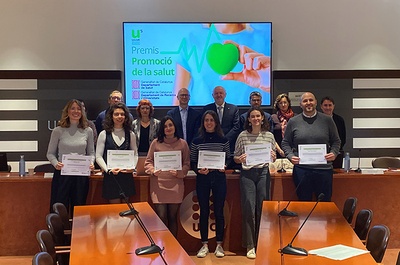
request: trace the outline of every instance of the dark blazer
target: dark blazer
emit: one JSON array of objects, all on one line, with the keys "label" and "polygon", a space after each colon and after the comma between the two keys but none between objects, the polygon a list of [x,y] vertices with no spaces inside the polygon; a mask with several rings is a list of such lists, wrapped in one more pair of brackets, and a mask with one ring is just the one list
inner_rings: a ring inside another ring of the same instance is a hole
[{"label": "dark blazer", "polygon": [[[239,110],[237,106],[232,104],[226,103],[225,101],[225,105],[223,111],[223,115],[222,122],[221,126],[225,136],[229,141],[230,143],[230,148],[233,153],[233,149],[234,150],[237,137],[241,131],[240,125],[239,114]],[[213,103],[206,105],[203,109],[203,113],[208,110],[212,110],[216,112],[217,114],[217,111],[215,103]]]},{"label": "dark blazer", "polygon": [[[198,130],[200,126],[201,118],[201,113],[191,107],[188,108],[188,113],[186,125],[187,138],[187,142],[189,146],[194,138],[197,136]],[[183,139],[183,132],[181,116],[180,114],[179,107],[177,106],[167,112],[168,116],[172,117],[176,125],[177,135],[181,138]]]},{"label": "dark blazer", "polygon": [[332,117],[334,121],[338,131],[339,137],[341,141],[340,150],[343,150],[343,146],[345,145],[346,141],[346,128],[344,119],[341,116],[334,113]]}]

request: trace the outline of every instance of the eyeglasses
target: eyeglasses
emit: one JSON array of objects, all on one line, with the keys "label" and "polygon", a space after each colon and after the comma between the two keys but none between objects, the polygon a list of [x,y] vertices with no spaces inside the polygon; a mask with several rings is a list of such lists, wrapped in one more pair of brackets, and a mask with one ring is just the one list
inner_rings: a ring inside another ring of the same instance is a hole
[{"label": "eyeglasses", "polygon": [[252,102],[261,102],[261,99],[251,99]]},{"label": "eyeglasses", "polygon": [[109,97],[111,98],[109,99],[121,101],[121,97],[116,96],[112,96],[113,97]]}]

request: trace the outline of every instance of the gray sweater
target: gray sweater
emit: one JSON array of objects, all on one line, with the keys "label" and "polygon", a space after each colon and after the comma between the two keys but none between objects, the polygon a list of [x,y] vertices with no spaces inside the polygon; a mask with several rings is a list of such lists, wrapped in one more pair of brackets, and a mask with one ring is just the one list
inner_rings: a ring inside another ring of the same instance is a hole
[{"label": "gray sweater", "polygon": [[[328,153],[331,152],[337,156],[339,154],[340,144],[340,140],[337,129],[332,118],[322,113],[318,112],[316,113],[318,114],[311,118],[306,117],[302,114],[297,115],[289,120],[282,143],[282,148],[284,151],[286,156],[289,160],[294,156],[298,156],[298,144],[326,144]],[[331,168],[331,161],[326,165],[300,165],[305,167],[322,168]]]},{"label": "gray sweater", "polygon": [[51,136],[48,147],[47,158],[54,167],[57,165],[58,161],[62,162],[61,161],[63,154],[75,154],[91,156],[92,164],[94,161],[94,143],[93,132],[90,127],[84,128],[86,129],[78,128],[76,124],[71,124],[69,128],[65,128],[58,126],[52,131]]}]

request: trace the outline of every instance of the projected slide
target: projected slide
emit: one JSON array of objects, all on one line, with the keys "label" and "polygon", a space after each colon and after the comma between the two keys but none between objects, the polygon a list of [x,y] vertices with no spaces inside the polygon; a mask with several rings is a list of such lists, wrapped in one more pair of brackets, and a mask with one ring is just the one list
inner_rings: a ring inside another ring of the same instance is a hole
[{"label": "projected slide", "polygon": [[137,106],[139,100],[145,98],[150,100],[156,106],[168,106],[177,105],[176,93],[179,89],[185,87],[191,92],[190,106],[202,106],[213,102],[212,93],[213,88],[217,86],[223,86],[227,92],[226,101],[241,106],[249,105],[249,94],[253,91],[257,91],[263,94],[263,105],[271,105],[271,58],[272,28],[270,22],[256,23],[139,23],[123,22],[124,50],[124,72],[126,104],[131,107]]}]

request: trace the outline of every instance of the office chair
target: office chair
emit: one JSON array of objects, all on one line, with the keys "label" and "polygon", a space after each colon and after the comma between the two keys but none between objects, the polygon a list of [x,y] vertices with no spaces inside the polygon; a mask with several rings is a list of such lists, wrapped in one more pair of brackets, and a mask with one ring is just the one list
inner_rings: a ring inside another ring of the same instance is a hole
[{"label": "office chair", "polygon": [[58,202],[53,204],[53,211],[60,216],[61,219],[63,224],[64,230],[71,230],[72,228],[72,223],[71,225],[72,220],[69,217],[69,215],[67,209],[63,203],[60,203]]},{"label": "office chair", "polygon": [[51,163],[48,163],[44,164],[38,165],[34,167],[34,172],[39,172],[50,173],[54,173],[55,168],[54,167]]},{"label": "office chair", "polygon": [[35,255],[32,259],[32,265],[55,265],[55,264],[52,257],[49,253],[45,252],[40,252],[36,254]]},{"label": "office chair", "polygon": [[373,215],[373,214],[372,210],[368,209],[363,209],[358,212],[355,223],[354,230],[357,235],[360,239],[362,241],[365,243],[366,238],[372,221]]},{"label": "office chair", "polygon": [[68,245],[68,239],[66,235],[64,233],[64,227],[61,218],[58,214],[54,213],[51,213],[46,216],[46,222],[49,231],[52,236],[55,246],[64,246]]},{"label": "office chair", "polygon": [[400,168],[400,159],[399,159],[395,157],[377,157],[379,158],[375,158],[372,162],[372,167],[375,168]]},{"label": "office chair", "polygon": [[63,248],[63,250],[60,246],[56,251],[56,249],[52,236],[49,231],[45,230],[39,230],[36,235],[36,238],[38,242],[39,246],[41,252],[46,252],[52,257],[53,263],[53,264],[57,265],[57,261],[59,265],[68,265],[69,263],[69,257],[70,249],[68,248]]},{"label": "office chair", "polygon": [[357,198],[353,197],[348,197],[350,198],[347,198],[344,204],[343,211],[343,215],[349,224],[353,223],[352,222],[356,207],[357,203]]},{"label": "office chair", "polygon": [[388,227],[385,225],[375,225],[369,231],[366,243],[366,247],[370,252],[370,253],[377,263],[381,262],[385,253],[390,235],[390,231]]}]

